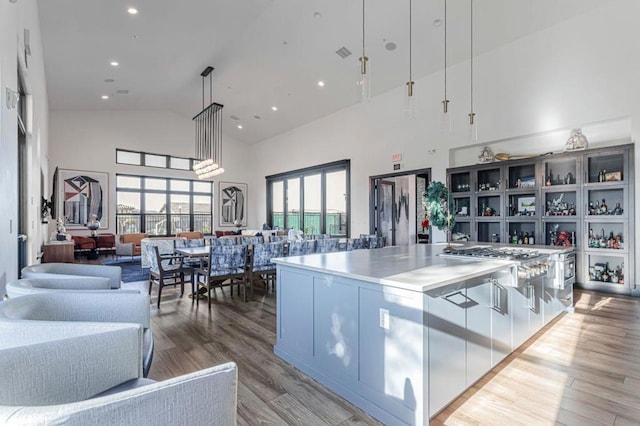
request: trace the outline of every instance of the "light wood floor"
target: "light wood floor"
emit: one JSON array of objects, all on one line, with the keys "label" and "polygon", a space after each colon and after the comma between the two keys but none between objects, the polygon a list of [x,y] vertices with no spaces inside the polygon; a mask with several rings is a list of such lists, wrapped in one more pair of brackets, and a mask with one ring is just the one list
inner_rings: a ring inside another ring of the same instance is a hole
[{"label": "light wood floor", "polygon": [[[640,425],[640,299],[576,290],[576,314],[563,314],[505,360],[435,418],[430,424],[533,425],[563,424],[570,425]],[[177,298],[170,288],[165,288],[160,311],[152,301],[152,325],[157,347],[149,377],[161,380],[231,360],[239,366],[238,424],[346,425],[351,424],[377,424],[372,418],[273,355],[275,340],[275,299],[273,294],[264,295],[257,291],[255,302],[245,303],[220,292],[209,313],[206,302],[196,307],[188,297]]]}]

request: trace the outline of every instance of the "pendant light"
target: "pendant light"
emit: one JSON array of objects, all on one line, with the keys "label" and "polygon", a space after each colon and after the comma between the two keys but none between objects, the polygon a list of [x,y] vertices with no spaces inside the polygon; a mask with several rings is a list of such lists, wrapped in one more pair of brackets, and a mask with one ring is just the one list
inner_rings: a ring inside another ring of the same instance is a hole
[{"label": "pendant light", "polygon": [[[193,170],[199,179],[207,179],[224,173],[224,169],[222,166],[222,134],[221,130],[223,105],[212,102],[212,75],[213,67],[208,66],[201,74],[202,80],[202,102],[203,108],[201,112],[194,116],[196,142],[195,145],[195,156],[196,160],[193,165]],[[204,81],[207,76],[209,77],[210,98],[209,105],[205,108],[205,85]]]},{"label": "pendant light", "polygon": [[447,131],[452,131],[452,127],[451,114],[449,110],[449,104],[450,102],[447,97],[447,0],[444,0],[444,97],[442,102],[441,119],[440,121],[442,130]]},{"label": "pendant light", "polygon": [[470,0],[470,102],[469,125],[469,141],[473,144],[477,143],[477,122],[476,115],[473,108],[473,97],[474,93],[473,86],[473,52],[474,54],[473,45],[473,0]]},{"label": "pendant light", "polygon": [[412,79],[412,0],[409,0],[409,79],[405,86],[407,86],[405,94],[405,106],[404,110],[406,119],[411,119],[415,118],[416,112],[415,98],[414,87],[414,82]]},{"label": "pendant light", "polygon": [[357,87],[358,98],[359,102],[368,102],[371,96],[370,87],[370,67],[368,63],[368,59],[365,53],[365,0],[362,0],[362,54],[359,60],[358,66]]}]

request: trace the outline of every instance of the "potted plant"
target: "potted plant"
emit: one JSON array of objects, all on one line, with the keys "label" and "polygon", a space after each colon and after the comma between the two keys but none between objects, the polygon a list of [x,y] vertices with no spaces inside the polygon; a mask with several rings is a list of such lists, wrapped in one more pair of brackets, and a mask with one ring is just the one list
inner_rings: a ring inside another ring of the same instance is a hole
[{"label": "potted plant", "polygon": [[447,245],[443,251],[448,252],[453,250],[450,243],[450,235],[455,223],[456,214],[452,212],[453,198],[451,193],[447,187],[442,182],[434,181],[429,186],[425,194],[425,209],[429,217],[431,225],[446,233]]}]

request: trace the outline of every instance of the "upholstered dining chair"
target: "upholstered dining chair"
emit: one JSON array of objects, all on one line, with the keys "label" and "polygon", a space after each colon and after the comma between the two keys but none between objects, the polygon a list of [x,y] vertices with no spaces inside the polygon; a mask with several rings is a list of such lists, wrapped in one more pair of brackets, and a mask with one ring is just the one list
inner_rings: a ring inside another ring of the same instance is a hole
[{"label": "upholstered dining chair", "polygon": [[273,258],[282,257],[284,252],[284,243],[280,242],[272,242],[274,243],[258,244],[253,245],[253,252],[251,258],[251,264],[249,276],[249,281],[251,296],[253,299],[253,286],[255,281],[260,280],[264,282],[265,286],[265,291],[268,292],[270,283],[272,288],[275,288],[276,266],[272,261]]},{"label": "upholstered dining chair", "polygon": [[340,251],[339,244],[339,239],[320,239],[315,241],[317,242],[316,249],[316,253],[329,253],[336,252]]},{"label": "upholstered dining chair", "polygon": [[174,286],[180,284],[181,288],[181,298],[184,292],[185,275],[190,275],[193,295],[195,291],[194,268],[183,263],[183,257],[178,256],[168,257],[165,255],[161,255],[158,246],[146,246],[145,249],[152,252],[149,257],[151,263],[149,283],[149,293],[150,295],[154,281],[158,283],[158,294],[157,307],[160,308],[161,296],[162,291],[165,286],[170,285]]},{"label": "upholstered dining chair", "polygon": [[215,295],[215,286],[222,288],[223,284],[231,286],[231,295],[233,295],[233,285],[243,285],[243,290],[245,303],[247,300],[247,246],[241,245],[233,245],[229,246],[220,245],[211,247],[207,266],[196,271],[197,282],[197,286],[204,285],[207,290],[209,309],[211,306],[211,290],[213,289]]},{"label": "upholstered dining chair", "polygon": [[347,248],[348,251],[351,250],[365,249],[368,248],[368,239],[364,237],[359,237],[361,238],[354,238],[349,241]]},{"label": "upholstered dining chair", "polygon": [[317,240],[306,240],[302,241],[290,241],[288,248],[288,256],[297,256],[310,254],[315,253]]},{"label": "upholstered dining chair", "polygon": [[373,236],[375,237],[370,237],[368,241],[368,248],[370,249],[374,249],[381,248],[385,247],[385,237],[379,236],[381,237],[377,237]]},{"label": "upholstered dining chair", "polygon": [[288,237],[283,235],[270,235],[269,238],[269,242],[286,242],[288,239]]},{"label": "upholstered dining chair", "polygon": [[246,237],[241,237],[241,244],[244,245],[250,245],[260,244],[264,243],[264,237],[262,236],[248,236]]}]

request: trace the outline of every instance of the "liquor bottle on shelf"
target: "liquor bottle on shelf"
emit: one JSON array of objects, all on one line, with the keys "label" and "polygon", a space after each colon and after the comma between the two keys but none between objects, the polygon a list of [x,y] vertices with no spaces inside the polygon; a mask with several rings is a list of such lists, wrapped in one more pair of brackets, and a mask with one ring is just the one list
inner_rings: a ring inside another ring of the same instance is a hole
[{"label": "liquor bottle on shelf", "polygon": [[528,231],[527,234],[526,232],[523,240],[523,244],[524,244],[528,245],[529,243],[529,236]]},{"label": "liquor bottle on shelf", "polygon": [[523,244],[524,236],[522,231],[521,230],[518,240],[518,244]]},{"label": "liquor bottle on shelf", "polygon": [[533,232],[529,237],[529,243],[530,245],[534,245],[535,244],[535,240]]},{"label": "liquor bottle on shelf", "polygon": [[513,243],[511,244],[517,244],[518,242],[518,237],[517,230],[514,230],[511,242]]}]

